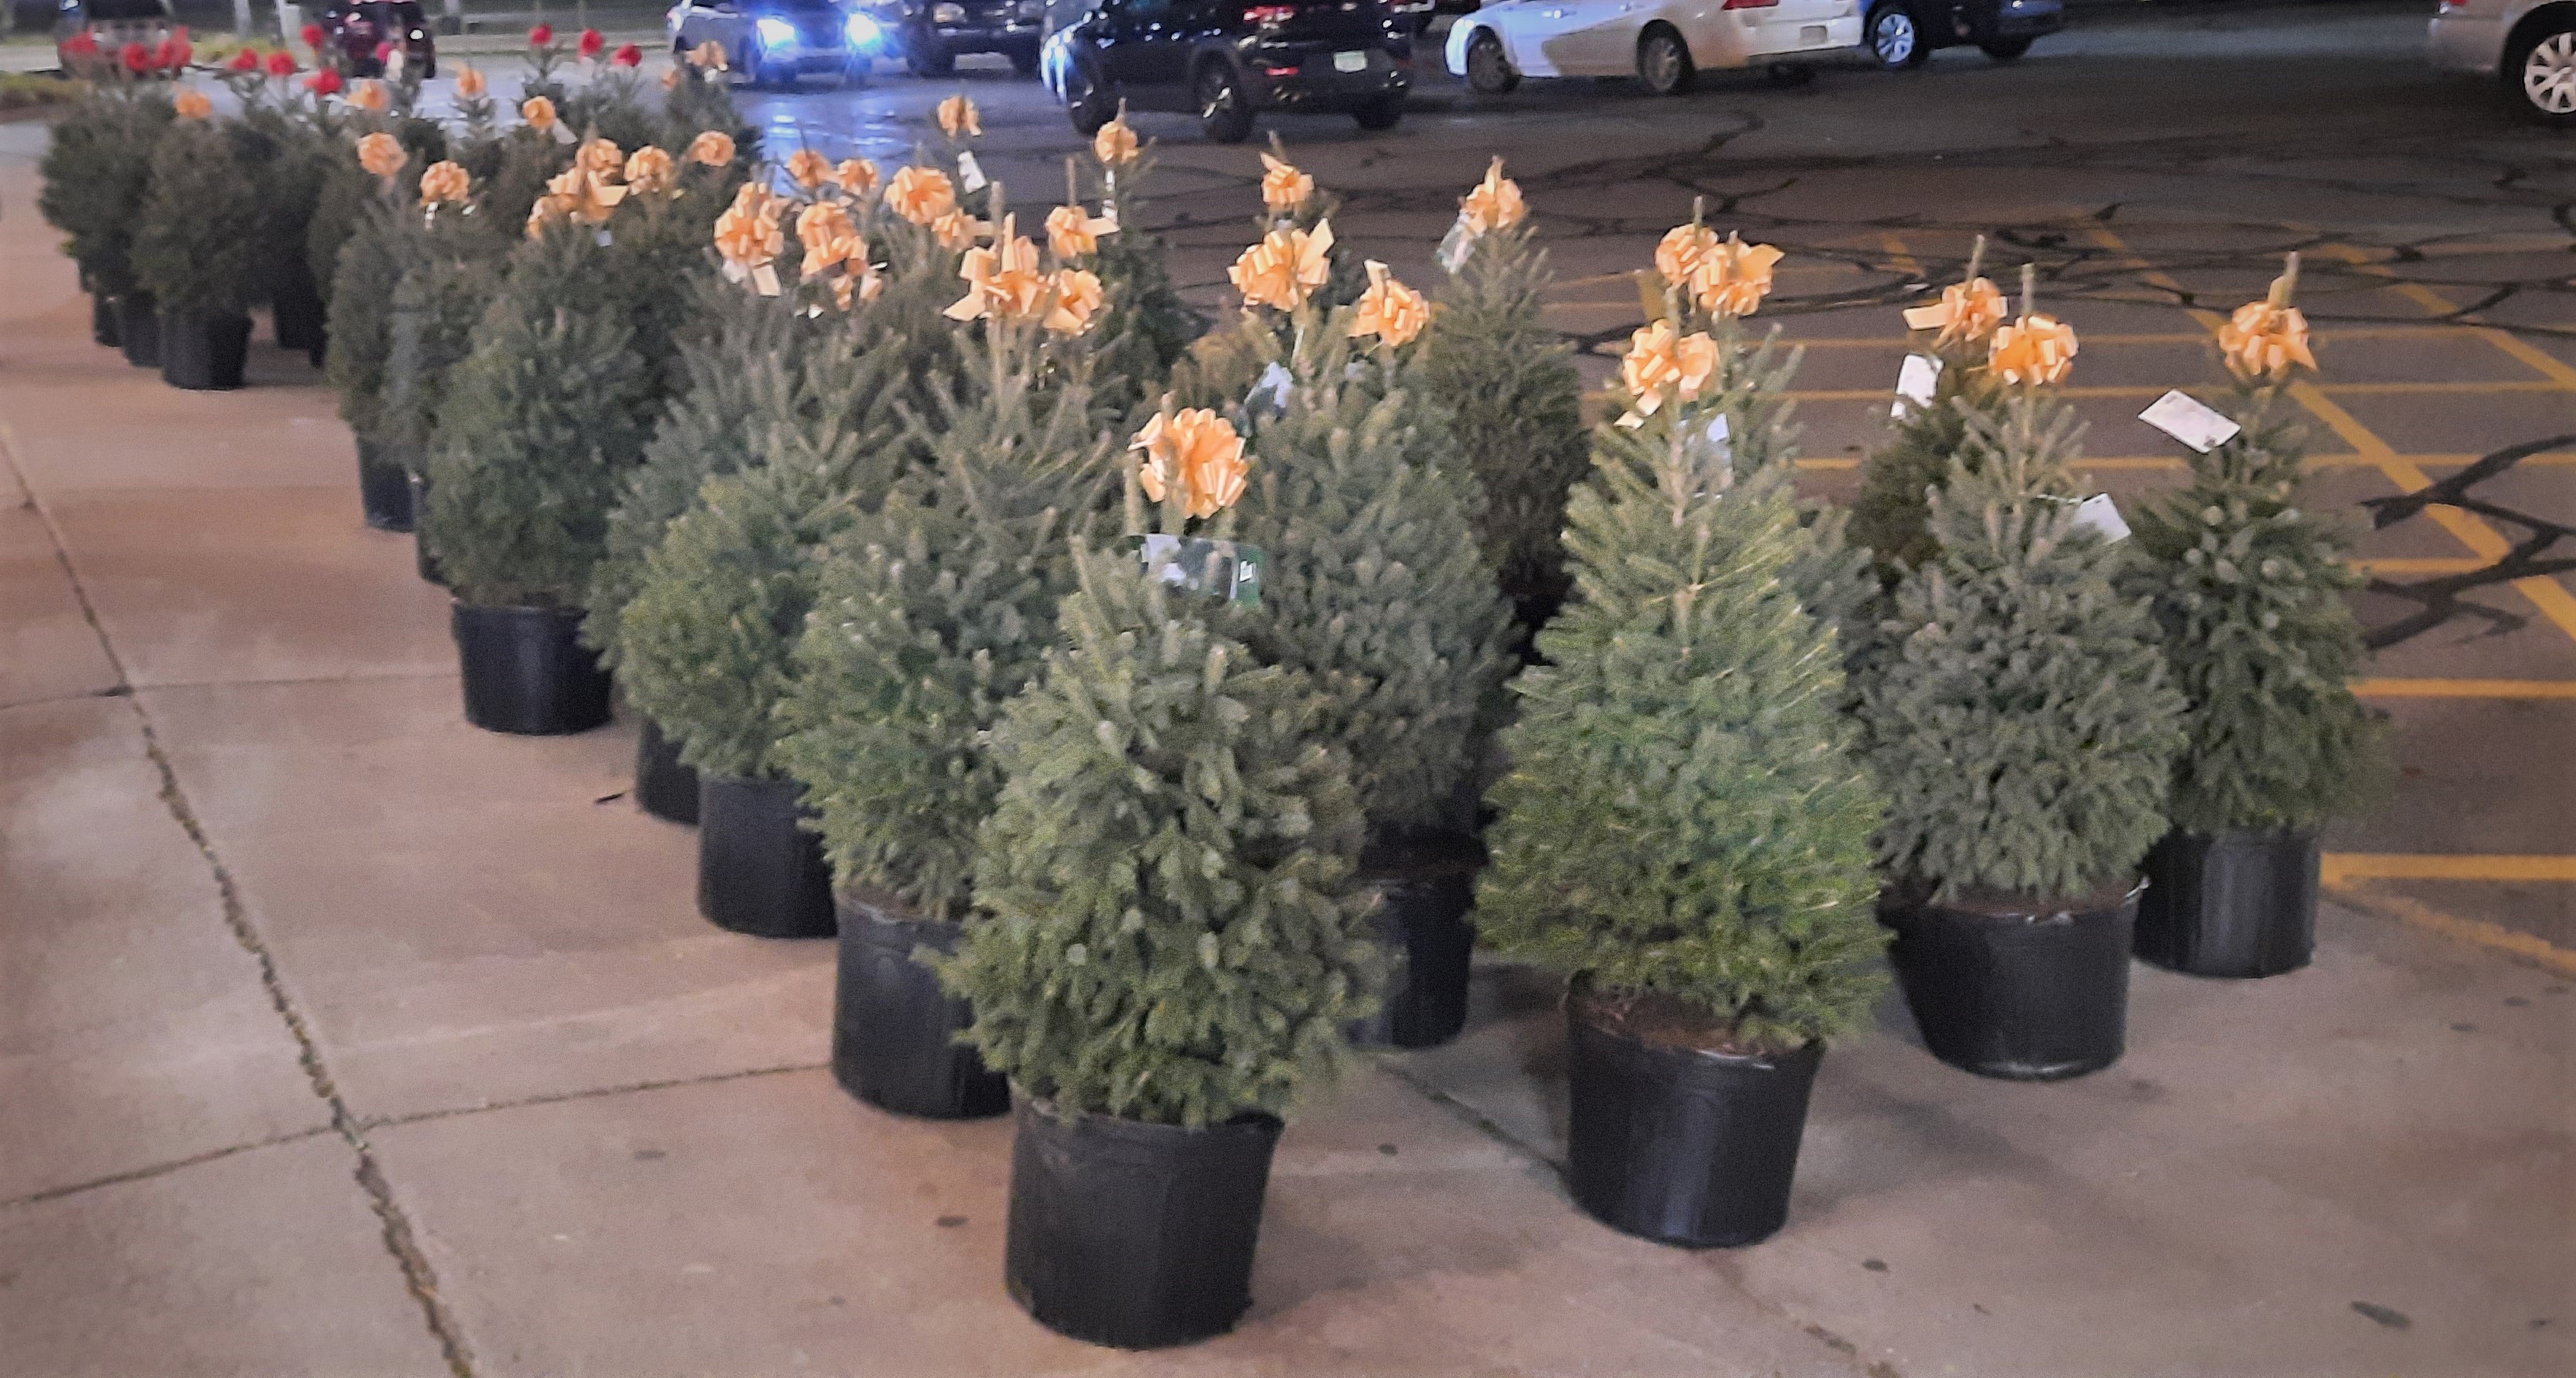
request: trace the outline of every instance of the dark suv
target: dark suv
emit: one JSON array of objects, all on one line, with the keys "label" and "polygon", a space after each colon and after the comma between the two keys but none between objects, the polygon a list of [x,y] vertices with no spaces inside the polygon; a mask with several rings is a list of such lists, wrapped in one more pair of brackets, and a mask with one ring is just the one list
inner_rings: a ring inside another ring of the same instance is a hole
[{"label": "dark suv", "polygon": [[1382,0],[1096,0],[1048,37],[1042,66],[1049,86],[1064,101],[1076,130],[1090,134],[1114,115],[1122,98],[1136,109],[1195,112],[1208,139],[1240,143],[1262,110],[1348,113],[1366,130],[1389,130],[1399,121],[1413,70],[1412,24]]},{"label": "dark suv", "polygon": [[1022,75],[1036,71],[1047,8],[1046,0],[902,0],[881,12],[897,35],[908,68],[917,76],[936,79],[953,73],[957,56],[969,53],[997,53],[1006,56]]}]

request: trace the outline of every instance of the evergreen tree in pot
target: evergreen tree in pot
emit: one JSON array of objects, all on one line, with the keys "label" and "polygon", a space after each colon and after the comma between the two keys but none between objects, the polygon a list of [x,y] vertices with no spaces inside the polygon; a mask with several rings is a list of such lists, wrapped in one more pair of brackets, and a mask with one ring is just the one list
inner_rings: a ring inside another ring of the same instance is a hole
[{"label": "evergreen tree in pot", "polygon": [[1267,555],[1258,605],[1241,609],[1224,628],[1265,660],[1305,672],[1329,699],[1322,734],[1348,754],[1370,828],[1360,876],[1382,899],[1373,921],[1389,948],[1406,956],[1377,1024],[1353,1033],[1362,1040],[1424,1047],[1446,1041],[1463,1027],[1473,930],[1466,918],[1483,852],[1473,837],[1473,769],[1510,663],[1511,619],[1473,526],[1480,493],[1454,442],[1454,419],[1427,399],[1415,345],[1430,315],[1428,303],[1373,262],[1358,303],[1327,315],[1320,307],[1329,224],[1314,231],[1277,230],[1239,258],[1232,275],[1248,306],[1240,333],[1271,370],[1240,407],[1258,465],[1234,517],[1233,535]]},{"label": "evergreen tree in pot", "polygon": [[[65,250],[77,264],[82,285],[93,297],[94,336],[103,344],[124,346],[133,364],[158,366],[150,302],[132,299],[138,290],[131,257],[133,236],[148,189],[153,151],[175,112],[162,83],[137,81],[117,68],[95,70],[90,94],[50,127],[40,170],[43,183],[37,206],[47,222],[66,235]],[[123,318],[129,310],[142,328],[134,337],[122,332]]]},{"label": "evergreen tree in pot", "polygon": [[2304,318],[2292,304],[2296,256],[2267,299],[2241,308],[2220,332],[2220,346],[2237,390],[2222,406],[2239,431],[2213,449],[2191,454],[2192,481],[2147,506],[2134,522],[2143,560],[2135,586],[2152,597],[2167,660],[2186,699],[2185,744],[2175,764],[2170,832],[2149,854],[2136,938],[2137,955],[2172,969],[2205,976],[2262,977],[2302,968],[2311,959],[2320,862],[2317,832],[2321,820],[2373,804],[2389,782],[2381,728],[2347,687],[2367,652],[2343,592],[2360,582],[2344,561],[2351,537],[2301,501],[2305,444],[2297,424],[2280,415],[2283,391],[2299,369],[2314,369]]},{"label": "evergreen tree in pot", "polygon": [[[1571,497],[1566,540],[1575,575],[1572,601],[1538,638],[1543,660],[1513,681],[1521,716],[1503,735],[1513,769],[1493,790],[1495,864],[1478,897],[1491,942],[1571,972],[1569,1183],[1578,1202],[1615,1229],[1695,1248],[1754,1244],[1784,1224],[1810,1087],[1826,1040],[1860,1026],[1882,985],[1870,845],[1882,802],[1855,754],[1834,625],[1803,598],[1801,569],[1820,560],[1819,537],[1797,509],[1777,415],[1786,373],[1743,344],[1736,318],[1760,301],[1776,252],[1704,234],[1673,284],[1665,314],[1636,333],[1621,370],[1627,414],[1595,434],[1595,475]],[[1690,331],[1700,310],[1716,315],[1713,332]]]},{"label": "evergreen tree in pot", "polygon": [[[976,1010],[970,1041],[1023,1091],[1013,1162],[1005,1279],[1014,1298],[1044,1325],[1094,1343],[1141,1349],[1190,1342],[1229,1330],[1250,1304],[1250,1273],[1279,1115],[1342,1054],[1342,1028],[1370,1012],[1382,965],[1349,874],[1366,827],[1342,754],[1315,735],[1322,703],[1303,674],[1269,665],[1213,628],[1203,595],[1167,584],[1168,563],[1076,544],[1076,593],[1065,601],[1044,673],[1010,703],[991,738],[1005,783],[978,842],[974,913],[943,979]],[[1190,411],[1158,417],[1149,469],[1165,498],[1160,528],[1181,537],[1188,513],[1215,520],[1245,479],[1239,441],[1221,417]]]},{"label": "evergreen tree in pot", "polygon": [[241,387],[250,326],[247,311],[257,292],[258,236],[263,220],[254,134],[234,124],[214,121],[209,99],[198,92],[181,92],[181,114],[161,134],[152,154],[151,182],[134,235],[133,264],[139,289],[153,298],[161,317],[161,355],[164,378],[175,386],[197,391]]},{"label": "evergreen tree in pot", "polygon": [[[412,513],[425,509],[426,473],[455,371],[472,348],[472,331],[502,288],[512,242],[488,215],[464,164],[445,160],[422,171],[418,207],[393,213],[417,219],[389,241],[401,249],[403,262],[388,311],[381,395],[377,413],[382,452],[400,465]],[[415,550],[423,578],[441,582],[424,540]]]},{"label": "evergreen tree in pot", "polygon": [[1866,755],[1891,803],[1877,846],[1894,893],[1882,912],[1897,934],[1891,957],[1928,1046],[1941,1059],[1982,1075],[2034,1080],[2076,1076],[2111,1064],[2123,1052],[2128,958],[2137,903],[2136,866],[2162,832],[2184,700],[2172,684],[2146,600],[2118,587],[2134,551],[2091,525],[2067,466],[2080,429],[2066,403],[2043,390],[2063,376],[2072,357],[2072,330],[2030,311],[1994,335],[1993,369],[2010,390],[1998,412],[1966,416],[1966,449],[1929,500],[1935,554],[1900,579],[1858,699]]},{"label": "evergreen tree in pot", "polygon": [[899,478],[881,511],[836,540],[822,573],[821,597],[796,656],[800,673],[783,709],[795,731],[780,747],[790,770],[808,784],[840,888],[842,945],[833,1044],[834,1074],[850,1093],[893,1112],[949,1119],[1000,1113],[1010,1106],[1005,1084],[955,1039],[972,1017],[965,1001],[946,996],[915,950],[950,955],[977,900],[972,881],[977,830],[992,813],[1002,780],[987,737],[1006,704],[1036,675],[1074,581],[1068,531],[1083,535],[1107,492],[1115,441],[1098,427],[1082,349],[1097,297],[1069,264],[1026,303],[1030,320],[987,308],[986,342],[964,348],[976,371],[917,430],[925,461]]},{"label": "evergreen tree in pot", "polygon": [[1952,464],[1966,454],[1968,418],[1997,410],[2009,389],[1989,368],[1989,348],[1994,332],[2006,323],[2008,304],[1994,282],[1980,275],[1986,243],[1981,235],[1972,249],[1962,281],[1943,289],[1940,301],[1905,311],[1904,317],[1917,342],[1914,353],[1936,370],[1928,396],[1899,399],[1892,414],[1889,444],[1867,457],[1849,523],[1852,541],[1871,550],[1888,584],[1938,552],[1928,528],[1927,493],[1944,482]]}]

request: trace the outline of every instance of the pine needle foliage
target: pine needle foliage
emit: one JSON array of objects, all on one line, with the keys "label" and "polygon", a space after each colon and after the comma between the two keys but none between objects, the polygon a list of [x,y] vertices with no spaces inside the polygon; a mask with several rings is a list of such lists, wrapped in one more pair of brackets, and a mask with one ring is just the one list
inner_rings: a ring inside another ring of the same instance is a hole
[{"label": "pine needle foliage", "polygon": [[1866,755],[1891,801],[1878,852],[1892,880],[1933,885],[1942,899],[1973,889],[2047,900],[2079,898],[2126,879],[2163,831],[2174,755],[2182,745],[2182,696],[2172,683],[2147,601],[2119,587],[2134,551],[2074,525],[2078,488],[2066,469],[2081,429],[2064,401],[2024,389],[1992,417],[1970,413],[1966,446],[1930,499],[1930,530],[1939,552],[1901,577],[1859,700]]},{"label": "pine needle foliage", "polygon": [[1520,716],[1502,737],[1513,768],[1489,794],[1500,816],[1487,835],[1494,859],[1479,891],[1479,927],[1495,947],[1585,975],[1603,998],[1667,995],[1703,1010],[1730,1047],[1779,1053],[1858,1028],[1883,984],[1870,843],[1883,803],[1855,755],[1834,624],[1807,607],[1794,574],[1820,554],[1793,496],[1789,464],[1736,461],[1705,432],[1719,413],[1768,418],[1737,436],[1749,440],[1777,429],[1777,409],[1751,393],[1781,381],[1773,370],[1746,368],[1731,333],[1717,396],[1698,406],[1666,408],[1634,430],[1608,425],[1594,432],[1594,476],[1571,496],[1566,537],[1574,578],[1573,599],[1537,638],[1543,658],[1512,681]]},{"label": "pine needle foliage", "polygon": [[324,374],[337,393],[339,414],[361,441],[378,444],[386,440],[385,409],[395,296],[405,274],[424,260],[423,236],[416,211],[402,205],[399,192],[377,184],[378,194],[361,215],[340,256],[336,276],[328,293],[328,334]]},{"label": "pine needle foliage", "polygon": [[2131,522],[2144,560],[2133,586],[2152,597],[2167,659],[2189,706],[2184,725],[2188,740],[2176,760],[2171,815],[2176,828],[2205,835],[2240,829],[2302,828],[2376,804],[2390,784],[2383,728],[2347,687],[2367,657],[2360,630],[2343,594],[2362,582],[2345,561],[2353,543],[2349,531],[2301,502],[2305,438],[2299,426],[2278,414],[2277,388],[2242,388],[2223,408],[2243,429],[2211,452],[2191,455],[2192,480],[2143,507]]},{"label": "pine needle foliage", "polygon": [[1069,533],[1083,536],[1107,495],[1116,441],[1092,424],[1094,404],[1086,385],[1042,386],[1030,349],[1005,335],[1001,347],[977,352],[986,381],[945,396],[917,432],[925,460],[897,481],[882,510],[835,541],[821,572],[820,602],[795,655],[800,671],[782,714],[795,731],[778,750],[789,771],[804,782],[839,883],[883,888],[935,919],[960,920],[972,903],[976,833],[993,809],[1003,781],[987,737],[1008,702],[1039,672],[1064,599],[1076,591]]},{"label": "pine needle foliage", "polygon": [[1317,698],[1302,674],[1267,664],[1211,627],[1199,595],[1168,588],[1127,552],[1075,547],[1076,593],[1065,601],[1044,674],[1008,705],[991,743],[1007,781],[979,839],[975,916],[941,979],[977,1011],[967,1039],[1022,1088],[1067,1110],[1194,1127],[1248,1113],[1278,1114],[1341,1059],[1345,1024],[1372,1011],[1385,973],[1350,877],[1364,825],[1344,756],[1317,735]]},{"label": "pine needle foliage", "polygon": [[37,204],[45,220],[68,237],[65,248],[78,265],[84,286],[96,294],[117,295],[132,291],[136,284],[131,258],[134,234],[149,187],[152,155],[174,114],[166,94],[129,81],[102,86],[51,125],[40,169],[43,184]]},{"label": "pine needle foliage", "polygon": [[149,190],[141,204],[132,247],[132,264],[139,288],[152,293],[163,313],[217,315],[243,312],[259,298],[259,234],[264,222],[253,136],[233,123],[202,119],[178,119],[163,128],[151,157]]},{"label": "pine needle foliage", "polygon": [[1438,308],[1422,344],[1422,382],[1427,397],[1454,418],[1456,442],[1480,485],[1484,501],[1477,533],[1507,595],[1529,610],[1560,602],[1567,588],[1560,537],[1568,492],[1589,473],[1591,458],[1582,412],[1582,387],[1569,344],[1541,321],[1542,297],[1552,280],[1544,251],[1533,244],[1528,220],[1481,235],[1463,268],[1437,293]]},{"label": "pine needle foliage", "polygon": [[408,213],[424,216],[419,252],[402,271],[393,294],[388,323],[382,401],[378,413],[378,435],[399,462],[415,474],[425,474],[457,370],[471,351],[474,329],[503,288],[510,245],[488,217],[443,207],[431,216],[417,209]]}]

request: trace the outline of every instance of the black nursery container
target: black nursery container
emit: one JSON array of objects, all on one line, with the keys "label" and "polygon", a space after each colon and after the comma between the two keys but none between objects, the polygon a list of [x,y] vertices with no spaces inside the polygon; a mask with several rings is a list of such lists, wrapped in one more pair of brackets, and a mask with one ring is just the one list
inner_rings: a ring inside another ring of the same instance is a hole
[{"label": "black nursery container", "polygon": [[834,1078],[853,1096],[896,1114],[939,1119],[982,1118],[1006,1113],[1012,1105],[1007,1080],[987,1068],[976,1051],[955,1041],[973,1020],[972,1004],[943,991],[933,971],[912,958],[917,946],[953,955],[961,933],[960,925],[923,918],[897,906],[888,896],[843,894],[839,898],[839,951],[832,1056]]},{"label": "black nursery container", "polygon": [[665,737],[656,722],[645,717],[639,729],[634,787],[635,800],[645,813],[676,823],[695,826],[699,818],[700,788],[698,773],[680,760],[681,742]]},{"label": "black nursery container", "polygon": [[117,298],[119,345],[128,363],[135,367],[157,368],[161,365],[160,342],[160,319],[154,299],[150,293],[135,291]]},{"label": "black nursery container", "polygon": [[121,344],[119,309],[118,301],[114,296],[105,294],[92,294],[91,330],[94,343],[103,347],[116,348]]},{"label": "black nursery container", "polygon": [[2109,889],[2072,904],[2049,904],[2010,897],[1890,906],[1881,915],[1897,935],[1888,955],[1927,1046],[1942,1061],[1979,1075],[2016,1080],[2059,1080],[2089,1073],[2114,1064],[2124,1052],[2129,959],[2142,884],[2122,892]]},{"label": "black nursery container", "polygon": [[611,679],[576,636],[584,614],[576,609],[476,606],[458,602],[452,610],[452,630],[459,649],[465,712],[468,722],[488,730],[519,735],[560,735],[592,729],[610,720]]},{"label": "black nursery container", "polygon": [[1371,919],[1379,940],[1400,959],[1379,1013],[1349,1026],[1348,1035],[1353,1044],[1413,1048],[1433,1047],[1455,1038],[1465,1025],[1475,929],[1467,916],[1472,907],[1476,872],[1485,863],[1485,851],[1475,839],[1463,835],[1425,839],[1374,850],[1360,860],[1359,882],[1377,892],[1381,900]]},{"label": "black nursery container", "polygon": [[429,483],[421,474],[413,473],[406,477],[414,519],[416,572],[423,581],[443,588],[446,584],[443,571],[426,535],[424,523],[428,507]]},{"label": "black nursery container", "polygon": [[234,390],[243,386],[252,321],[245,313],[170,313],[159,321],[159,353],[164,381],[183,390]]},{"label": "black nursery container", "polygon": [[722,928],[756,937],[812,938],[833,936],[836,928],[830,878],[818,835],[801,827],[803,785],[796,781],[723,776],[700,773],[698,906],[702,915]]},{"label": "black nursery container", "polygon": [[1784,1225],[1813,1084],[1822,1054],[1821,1042],[1775,1058],[1652,1044],[1587,1019],[1580,996],[1568,1000],[1570,1114],[1567,1174],[1569,1190],[1584,1210],[1616,1230],[1657,1242],[1695,1248],[1745,1246],[1770,1237]]},{"label": "black nursery container", "polygon": [[1023,1097],[1017,1110],[1006,1244],[1006,1283],[1011,1296],[1039,1322],[1069,1337],[1124,1349],[1152,1349],[1195,1342],[1230,1331],[1250,1306],[1250,1278],[1271,1162],[1281,1125],[1274,1117],[1248,1116],[1226,1124],[1190,1129],[1098,1115],[1063,1115],[1050,1103]]},{"label": "black nursery container", "polygon": [[409,472],[387,446],[362,438],[357,441],[358,480],[365,524],[374,529],[402,533],[416,530],[415,492]]},{"label": "black nursery container", "polygon": [[327,350],[326,306],[309,273],[299,266],[290,271],[278,284],[271,305],[272,326],[276,344],[282,349],[302,353],[314,364],[321,365]]},{"label": "black nursery container", "polygon": [[2135,955],[2161,967],[2191,975],[2254,979],[2299,970],[2311,962],[2321,866],[2320,844],[2314,829],[2231,831],[2217,835],[2171,832],[2150,852],[2145,865],[2149,888],[2141,899],[2135,937]]}]

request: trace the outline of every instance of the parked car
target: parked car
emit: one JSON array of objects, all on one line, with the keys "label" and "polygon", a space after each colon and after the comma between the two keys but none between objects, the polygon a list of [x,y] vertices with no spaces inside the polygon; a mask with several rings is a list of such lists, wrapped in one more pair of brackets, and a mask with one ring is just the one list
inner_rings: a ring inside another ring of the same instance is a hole
[{"label": "parked car", "polygon": [[318,21],[329,43],[339,54],[338,67],[352,77],[379,77],[385,74],[387,63],[379,54],[387,51],[386,44],[403,53],[405,68],[427,78],[436,75],[435,41],[421,5],[414,0],[333,0],[323,10]]},{"label": "parked car", "polygon": [[1480,94],[1510,92],[1524,77],[1599,77],[1634,75],[1655,94],[1680,95],[1692,89],[1697,72],[1763,65],[1797,71],[1790,59],[1855,48],[1860,40],[1859,0],[1498,0],[1455,22],[1444,51],[1447,67]]},{"label": "parked car", "polygon": [[953,73],[957,56],[974,53],[995,53],[1008,57],[1016,70],[1025,75],[1037,71],[1048,9],[1046,0],[899,0],[889,7],[889,19],[908,68],[919,77],[943,77]]},{"label": "parked car", "polygon": [[1045,41],[1043,72],[1050,88],[1064,103],[1076,130],[1089,134],[1110,119],[1123,99],[1136,109],[1196,112],[1206,137],[1225,144],[1244,140],[1263,110],[1347,113],[1365,130],[1389,130],[1399,122],[1411,81],[1414,47],[1410,21],[1380,0],[1090,0]]},{"label": "parked car", "polygon": [[2060,30],[2064,23],[2063,0],[1864,0],[1864,42],[1880,66],[1892,70],[1921,66],[1936,48],[1973,43],[1994,61],[2009,62],[2024,55],[2037,37]]},{"label": "parked car", "polygon": [[2442,0],[2429,28],[2431,58],[2438,68],[2497,78],[2509,102],[2526,118],[2556,127],[2576,127],[2576,0]]},{"label": "parked car", "polygon": [[[132,42],[141,42],[148,48],[157,48],[174,30],[175,20],[167,0],[56,0],[46,5],[56,45],[57,61],[66,72],[75,65],[62,54],[62,43],[86,30],[94,36],[101,51],[112,56]],[[22,29],[42,26],[29,24],[27,12],[13,9],[14,20]]]},{"label": "parked car", "polygon": [[887,47],[886,26],[881,18],[831,0],[679,0],[665,16],[674,51],[684,53],[712,40],[726,53],[729,67],[754,85],[784,85],[810,74],[834,75],[846,83],[864,80]]}]

